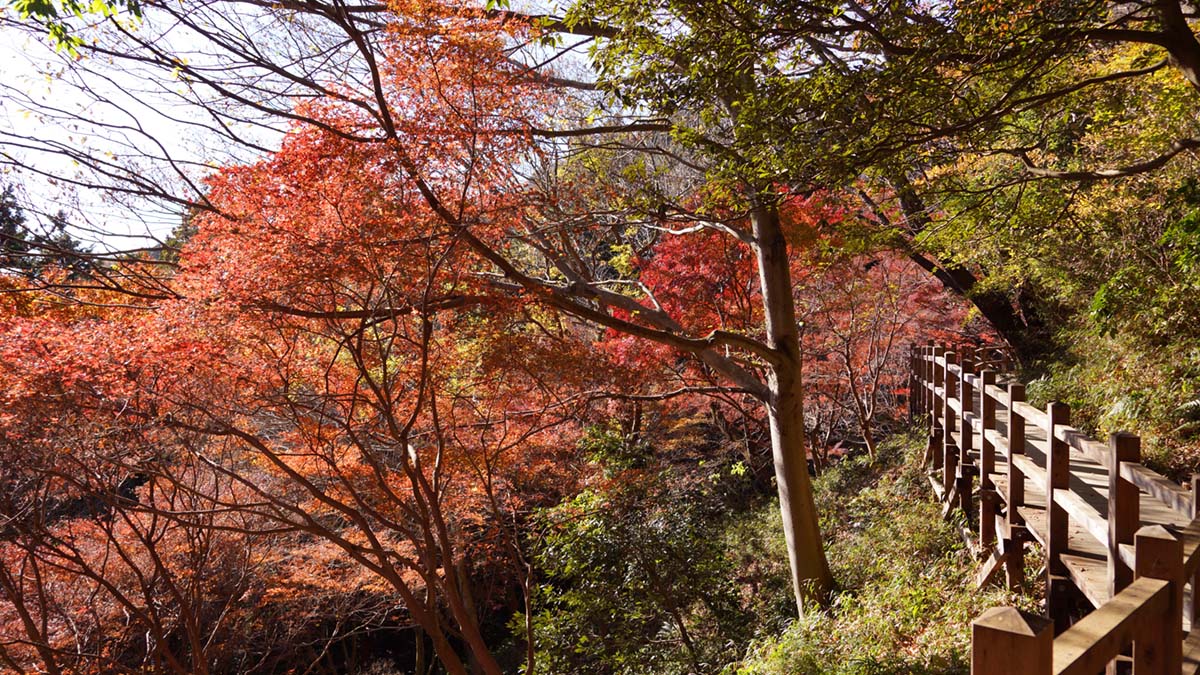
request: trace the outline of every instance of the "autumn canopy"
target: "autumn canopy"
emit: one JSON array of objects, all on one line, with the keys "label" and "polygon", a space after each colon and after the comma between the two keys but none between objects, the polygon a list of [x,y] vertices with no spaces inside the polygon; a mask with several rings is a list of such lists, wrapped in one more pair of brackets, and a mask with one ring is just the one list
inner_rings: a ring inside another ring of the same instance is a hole
[{"label": "autumn canopy", "polygon": [[[46,236],[8,188],[0,204],[0,664],[14,672],[135,673],[359,672],[372,658],[457,674],[584,668],[581,672],[641,672],[612,635],[654,635],[678,672],[715,672],[739,656],[768,583],[729,569],[714,526],[768,504],[787,614],[816,614],[837,591],[811,479],[851,457],[875,466],[907,400],[911,349],[933,338],[999,346],[1025,363],[1048,363],[1068,329],[1108,339],[1079,320],[1127,320],[1134,303],[1094,305],[1110,272],[1081,233],[1070,260],[1037,249],[1058,214],[1115,252],[1113,214],[1027,185],[1104,156],[1097,129],[1128,126],[1102,110],[1087,125],[1066,119],[1066,107],[1103,84],[1187,69],[1179,45],[1085,47],[1157,17],[1148,7],[1102,22],[1102,3],[802,3],[580,2],[555,15],[499,3],[185,2],[94,6],[24,3],[7,27],[57,39],[66,76],[100,100],[103,67],[123,68],[193,107],[173,122],[224,149],[218,159],[177,159],[147,124],[79,118],[114,144],[96,150],[31,136],[4,141],[29,152],[60,153],[91,172],[62,183],[107,191],[116,204],[167,209],[175,227],[152,245],[120,248],[109,233],[89,249],[67,236],[86,230],[62,215]],[[1172,58],[1153,66],[1142,52],[1123,54],[1124,74],[1101,73],[1110,51],[1166,48]],[[1194,227],[1162,233],[1164,251],[1194,251]],[[1191,259],[1146,255],[1172,279]],[[603,556],[637,549],[631,572]],[[5,152],[5,161],[36,177],[36,163]],[[687,580],[706,571],[721,584],[698,590]],[[1162,134],[1145,132],[1134,150],[1161,147]],[[1181,213],[1197,202],[1173,191]]]}]

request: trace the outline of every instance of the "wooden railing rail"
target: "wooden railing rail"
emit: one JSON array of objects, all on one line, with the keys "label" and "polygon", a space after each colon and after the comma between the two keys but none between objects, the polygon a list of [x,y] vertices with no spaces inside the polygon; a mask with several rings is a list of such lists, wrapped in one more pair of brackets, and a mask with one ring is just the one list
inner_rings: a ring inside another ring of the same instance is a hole
[{"label": "wooden railing rail", "polygon": [[1147,493],[1157,498],[1169,507],[1182,514],[1191,514],[1193,503],[1192,493],[1139,463],[1133,462],[1122,462],[1119,468],[1121,474],[1124,479],[1134,484]]},{"label": "wooden railing rail", "polygon": [[[944,505],[944,515],[960,507],[977,523],[977,536],[968,530],[965,535],[976,551],[986,556],[976,582],[986,584],[1003,570],[1011,588],[1023,583],[1025,543],[1040,543],[1046,566],[1046,620],[1005,608],[992,609],[973,624],[973,673],[1095,673],[1111,665],[1123,653],[1130,654],[1137,673],[1200,672],[1200,631],[1193,631],[1183,642],[1184,606],[1190,605],[1187,619],[1200,618],[1200,476],[1194,477],[1189,490],[1142,465],[1139,437],[1119,432],[1103,443],[1070,424],[1070,408],[1053,401],[1043,411],[1025,402],[1025,387],[1011,375],[1012,360],[986,349],[930,343],[913,349],[909,414],[929,428],[927,455],[932,489]],[[1072,588],[1078,589],[1097,608],[1072,625]],[[1183,602],[1186,589],[1192,602]]]},{"label": "wooden railing rail", "polygon": [[[1144,527],[1136,535],[1139,578],[1099,608],[1053,638],[1052,622],[1040,617],[1033,617],[1010,607],[995,608],[986,612],[972,623],[972,674],[979,675],[1026,673],[1030,675],[1091,675],[1101,671],[1131,646],[1134,673],[1180,674],[1183,663],[1183,645],[1181,624],[1183,576],[1179,565],[1182,542],[1161,526]],[[1005,652],[1011,648],[1025,653]]]}]

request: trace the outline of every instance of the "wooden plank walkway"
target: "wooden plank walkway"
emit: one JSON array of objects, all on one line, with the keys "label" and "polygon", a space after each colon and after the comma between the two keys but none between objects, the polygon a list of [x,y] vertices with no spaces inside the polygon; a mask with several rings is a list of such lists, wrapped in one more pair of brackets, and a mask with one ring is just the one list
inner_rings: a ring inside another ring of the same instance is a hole
[{"label": "wooden plank walkway", "polygon": [[[993,364],[977,365],[969,347],[961,356],[948,348],[930,345],[913,354],[911,411],[914,417],[928,421],[930,430],[931,483],[947,514],[961,506],[978,525],[978,539],[968,530],[965,534],[979,552],[989,554],[976,580],[984,585],[1003,569],[1010,585],[1023,583],[1024,545],[1028,540],[1041,545],[1046,585],[1046,610],[1061,638],[1052,640],[1053,666],[1042,664],[1053,673],[1094,672],[1094,665],[1111,662],[1133,643],[1135,664],[1158,664],[1153,671],[1196,673],[1200,668],[1200,631],[1190,631],[1200,595],[1200,530],[1194,477],[1191,489],[1176,484],[1140,464],[1140,441],[1131,434],[1114,434],[1107,443],[1095,440],[1070,425],[1068,407],[1054,402],[1043,411],[1028,405],[1019,382],[999,380]],[[1013,614],[990,612],[975,623],[987,640],[1042,640],[1041,628]],[[1082,619],[1068,593],[1073,585],[1096,610]],[[981,664],[993,657],[980,652]]]},{"label": "wooden plank walkway", "polygon": [[[1107,575],[1107,548],[1081,523],[1073,518],[1068,529],[1068,543],[1063,556],[1073,581],[1096,608],[1111,598]],[[1108,469],[1073,447],[1070,451],[1069,489],[1100,515],[1106,528],[1110,489]],[[1043,473],[1035,476],[1023,475],[1025,500],[1019,511],[1031,534],[1044,548],[1047,538],[1045,479]],[[1191,519],[1166,506],[1160,499],[1139,491],[1139,507],[1140,525],[1166,525],[1183,528]],[[1043,428],[1026,426],[1024,455],[1040,468],[1046,466],[1046,433]],[[1008,494],[1007,461],[1008,451],[1007,444],[997,444],[997,471],[989,476],[1000,494]],[[997,402],[997,433],[1007,437],[1007,407]],[[972,465],[979,468],[981,461],[981,443],[975,442],[969,454]],[[956,441],[961,448],[961,434],[956,434]],[[973,429],[977,435],[981,429]]]}]

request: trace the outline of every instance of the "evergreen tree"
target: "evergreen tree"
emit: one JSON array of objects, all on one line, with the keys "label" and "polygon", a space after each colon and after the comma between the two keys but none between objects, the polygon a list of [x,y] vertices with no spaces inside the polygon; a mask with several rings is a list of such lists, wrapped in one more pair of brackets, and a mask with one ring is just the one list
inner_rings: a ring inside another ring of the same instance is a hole
[{"label": "evergreen tree", "polygon": [[39,278],[47,268],[52,267],[69,270],[71,278],[78,278],[88,275],[93,264],[86,254],[90,253],[90,248],[70,234],[66,211],[60,210],[49,218],[49,224],[38,231],[29,228],[24,210],[19,203],[12,185],[6,185],[0,193],[0,269],[32,278]]},{"label": "evergreen tree", "polygon": [[28,275],[31,270],[31,263],[29,254],[33,247],[26,224],[26,216],[16,197],[15,191],[12,185],[6,185],[0,193],[0,270],[11,270]]}]

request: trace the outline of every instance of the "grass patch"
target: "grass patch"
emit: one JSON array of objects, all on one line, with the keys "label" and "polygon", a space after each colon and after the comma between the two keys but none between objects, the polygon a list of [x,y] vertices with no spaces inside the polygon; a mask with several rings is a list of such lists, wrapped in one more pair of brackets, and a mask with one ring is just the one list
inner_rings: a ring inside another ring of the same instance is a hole
[{"label": "grass patch", "polygon": [[[725,668],[728,675],[784,675],[948,674],[969,672],[969,622],[989,607],[1012,604],[1033,610],[1037,598],[1011,594],[1001,589],[975,591],[973,577],[979,566],[965,549],[954,524],[944,522],[919,466],[922,439],[914,434],[894,437],[882,447],[879,461],[872,466],[863,458],[848,459],[817,480],[814,487],[830,562],[839,587],[829,608],[792,622],[778,635],[757,639],[742,662]],[[758,547],[764,551],[780,548],[778,515],[768,519],[765,514],[751,523],[765,542]],[[742,531],[739,540],[754,538]]]}]

